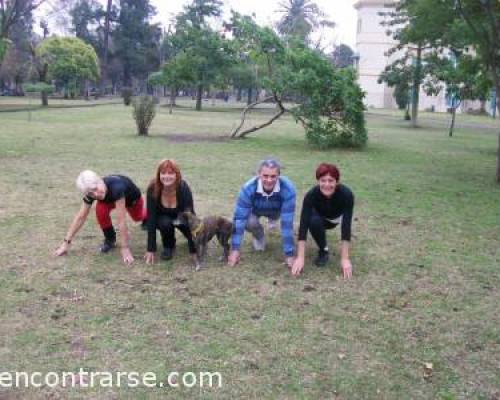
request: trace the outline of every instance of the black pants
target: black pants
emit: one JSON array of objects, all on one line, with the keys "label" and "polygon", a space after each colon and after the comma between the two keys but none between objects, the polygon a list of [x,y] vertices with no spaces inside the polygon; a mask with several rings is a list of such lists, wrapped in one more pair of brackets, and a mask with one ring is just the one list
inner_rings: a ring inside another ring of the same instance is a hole
[{"label": "black pants", "polygon": [[320,250],[324,250],[327,246],[326,237],[326,230],[335,228],[338,224],[331,222],[317,213],[314,209],[309,223],[309,230],[313,238]]},{"label": "black pants", "polygon": [[196,247],[192,237],[191,231],[187,225],[174,225],[173,222],[175,220],[168,216],[163,215],[158,217],[157,224],[157,228],[160,232],[164,248],[169,248],[173,249],[176,245],[175,230],[176,227],[181,232],[188,241],[189,253],[193,254],[196,253]]}]

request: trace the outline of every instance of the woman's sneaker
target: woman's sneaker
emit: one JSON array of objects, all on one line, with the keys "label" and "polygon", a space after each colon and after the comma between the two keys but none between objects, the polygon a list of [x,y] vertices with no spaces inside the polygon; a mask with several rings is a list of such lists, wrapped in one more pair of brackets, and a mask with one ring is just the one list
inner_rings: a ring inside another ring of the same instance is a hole
[{"label": "woman's sneaker", "polygon": [[318,267],[325,267],[329,260],[329,252],[324,250],[319,250],[318,254],[315,260],[314,259],[314,264]]},{"label": "woman's sneaker", "polygon": [[105,239],[103,243],[100,247],[100,252],[103,253],[107,253],[111,250],[116,246],[116,241]]},{"label": "woman's sneaker", "polygon": [[161,254],[161,259],[165,261],[167,261],[173,258],[174,250],[173,248],[164,248],[164,249]]}]

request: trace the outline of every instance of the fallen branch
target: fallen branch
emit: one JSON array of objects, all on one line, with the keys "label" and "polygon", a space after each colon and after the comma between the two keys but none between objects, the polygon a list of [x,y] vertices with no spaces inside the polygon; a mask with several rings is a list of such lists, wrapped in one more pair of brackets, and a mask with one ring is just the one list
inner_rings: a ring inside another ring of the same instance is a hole
[{"label": "fallen branch", "polygon": [[285,110],[281,109],[280,112],[275,115],[268,121],[267,122],[260,125],[255,126],[251,128],[247,129],[240,133],[239,138],[243,138],[244,137],[248,134],[256,131],[270,125],[282,115],[285,113]]},{"label": "fallen branch", "polygon": [[257,105],[265,102],[269,100],[274,98],[274,96],[269,96],[262,100],[259,100],[247,106],[243,111],[241,116],[241,120],[239,126],[234,129],[230,136],[231,138],[235,138],[237,134],[244,124],[247,112]]}]

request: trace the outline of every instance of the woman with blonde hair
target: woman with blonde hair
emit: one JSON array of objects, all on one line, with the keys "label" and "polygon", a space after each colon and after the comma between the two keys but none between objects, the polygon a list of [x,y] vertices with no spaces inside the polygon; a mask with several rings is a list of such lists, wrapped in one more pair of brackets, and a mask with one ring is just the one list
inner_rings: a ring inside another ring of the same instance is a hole
[{"label": "woman with blonde hair", "polygon": [[126,222],[127,212],[135,222],[144,222],[146,218],[146,212],[140,190],[129,177],[121,175],[110,175],[102,178],[93,171],[85,170],[80,173],[76,181],[77,186],[84,196],[83,203],[74,218],[63,241],[54,254],[58,256],[66,254],[74,237],[84,224],[90,212],[93,202],[96,201],[96,215],[98,223],[104,234],[104,241],[100,248],[101,253],[107,253],[116,246],[116,233],[112,223],[110,213],[114,208],[117,212],[117,217],[121,240],[121,253],[124,264],[131,264],[134,260],[128,244],[129,240],[129,234]]},{"label": "woman with blonde hair", "polygon": [[155,254],[157,249],[156,238],[156,230],[160,230],[163,246],[163,251],[160,257],[164,260],[171,260],[176,247],[175,228],[181,231],[188,241],[189,252],[196,255],[196,249],[189,226],[174,223],[177,218],[179,213],[186,211],[194,212],[193,200],[192,193],[187,183],[183,179],[179,168],[174,160],[165,159],[160,162],[156,170],[155,176],[148,187],[147,194],[147,204],[148,216],[147,229],[148,233],[147,238],[147,251],[144,256],[144,258],[147,264],[153,264],[155,260]]}]

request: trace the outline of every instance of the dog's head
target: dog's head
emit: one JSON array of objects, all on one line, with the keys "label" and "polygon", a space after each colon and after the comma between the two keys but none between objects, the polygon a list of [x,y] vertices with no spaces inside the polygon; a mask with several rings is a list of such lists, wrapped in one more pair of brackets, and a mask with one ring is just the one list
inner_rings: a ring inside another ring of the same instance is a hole
[{"label": "dog's head", "polygon": [[186,211],[179,213],[175,221],[174,220],[174,225],[185,225],[189,227],[191,231],[195,230],[201,222],[200,218],[199,218],[194,214],[190,211]]}]

